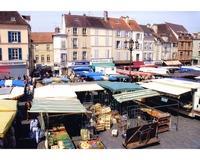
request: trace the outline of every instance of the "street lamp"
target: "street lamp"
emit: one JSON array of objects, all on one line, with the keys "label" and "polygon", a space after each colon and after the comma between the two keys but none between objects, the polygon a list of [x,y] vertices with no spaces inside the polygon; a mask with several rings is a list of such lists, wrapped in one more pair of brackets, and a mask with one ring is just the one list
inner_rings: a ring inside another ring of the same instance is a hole
[{"label": "street lamp", "polygon": [[[135,49],[137,49],[139,44],[137,40],[135,41],[133,41],[132,37],[131,39],[127,41],[126,39],[124,43],[125,44],[125,48],[129,48],[128,49],[130,52],[130,61],[129,72],[129,76],[131,76],[131,72],[132,58],[132,51]],[[135,43],[135,47],[134,49],[134,45]]]}]

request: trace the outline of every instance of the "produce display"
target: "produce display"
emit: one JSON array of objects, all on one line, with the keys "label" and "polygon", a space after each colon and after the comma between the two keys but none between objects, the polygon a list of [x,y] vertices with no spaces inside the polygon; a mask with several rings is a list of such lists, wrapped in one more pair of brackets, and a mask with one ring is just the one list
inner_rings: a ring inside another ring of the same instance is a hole
[{"label": "produce display", "polygon": [[73,143],[70,137],[67,132],[66,133],[65,127],[61,126],[63,127],[54,127],[54,128],[49,130],[48,135],[48,147],[51,149],[73,149],[75,148]]},{"label": "produce display", "polygon": [[104,149],[105,147],[103,143],[98,139],[94,140],[82,141],[79,142],[79,148],[82,149]]}]

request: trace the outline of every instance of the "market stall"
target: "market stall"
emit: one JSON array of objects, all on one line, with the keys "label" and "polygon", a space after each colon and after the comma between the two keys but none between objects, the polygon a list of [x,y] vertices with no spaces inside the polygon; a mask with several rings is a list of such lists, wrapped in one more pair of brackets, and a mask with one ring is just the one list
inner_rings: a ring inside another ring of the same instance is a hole
[{"label": "market stall", "polygon": [[[8,148],[13,147],[15,147],[11,145],[13,144],[9,144],[7,143],[10,139],[14,139],[12,137],[8,136],[8,133],[11,128],[16,115],[17,109],[17,101],[11,100],[0,100],[0,139],[3,143],[3,146],[0,146],[1,149],[1,147],[5,148],[10,147]],[[11,136],[16,136],[14,135],[13,135]]]},{"label": "market stall", "polygon": [[0,88],[0,99],[18,99],[22,96],[24,95],[24,87],[2,87],[4,88]]}]

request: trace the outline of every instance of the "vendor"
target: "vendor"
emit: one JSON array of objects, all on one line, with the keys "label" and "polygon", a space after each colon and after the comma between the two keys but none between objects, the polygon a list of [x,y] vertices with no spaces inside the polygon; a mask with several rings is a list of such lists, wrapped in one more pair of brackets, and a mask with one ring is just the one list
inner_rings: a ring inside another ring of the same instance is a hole
[{"label": "vendor", "polygon": [[90,124],[91,130],[90,128],[91,136],[91,137],[96,134],[96,132],[95,128],[96,124],[94,115],[92,115],[92,117],[90,119]]}]

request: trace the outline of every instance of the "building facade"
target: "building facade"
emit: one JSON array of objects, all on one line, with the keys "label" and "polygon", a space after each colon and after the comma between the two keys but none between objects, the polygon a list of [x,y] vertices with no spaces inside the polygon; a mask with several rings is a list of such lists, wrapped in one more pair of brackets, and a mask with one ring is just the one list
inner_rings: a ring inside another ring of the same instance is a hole
[{"label": "building facade", "polygon": [[32,51],[36,67],[38,65],[49,66],[53,66],[54,64],[53,46],[53,42],[52,35],[53,37],[53,32],[32,32],[31,35],[32,47]]},{"label": "building facade", "polygon": [[21,77],[25,74],[29,74],[29,70],[31,66],[31,61],[29,61],[31,57],[30,42],[30,34],[31,28],[28,22],[31,18],[28,16],[21,16],[18,12],[14,11],[0,11],[0,72],[1,76],[7,76],[17,78],[17,77]]},{"label": "building facade", "polygon": [[193,45],[192,60],[192,64],[197,65],[197,64],[200,65],[200,32],[196,33],[194,33],[193,36]]},{"label": "building facade", "polygon": [[113,59],[115,63],[124,62],[128,62],[130,59],[130,53],[128,49],[123,42],[131,38],[135,41],[137,40],[140,44],[138,48],[133,51],[133,60],[142,60],[143,36],[143,32],[139,26],[135,21],[127,19],[127,17],[115,18],[108,17],[108,12],[105,11],[103,17],[93,17],[82,15],[84,16],[67,14],[63,15],[62,29],[67,36],[67,41],[66,45],[67,51],[67,62],[76,61],[98,59]]},{"label": "building facade", "polygon": [[150,62],[158,60],[158,57],[157,59],[155,54],[154,56],[154,49],[155,45],[153,33],[152,28],[151,30],[150,25],[140,25],[140,26],[144,32],[143,50],[143,61],[148,63],[148,62],[152,63]]}]

